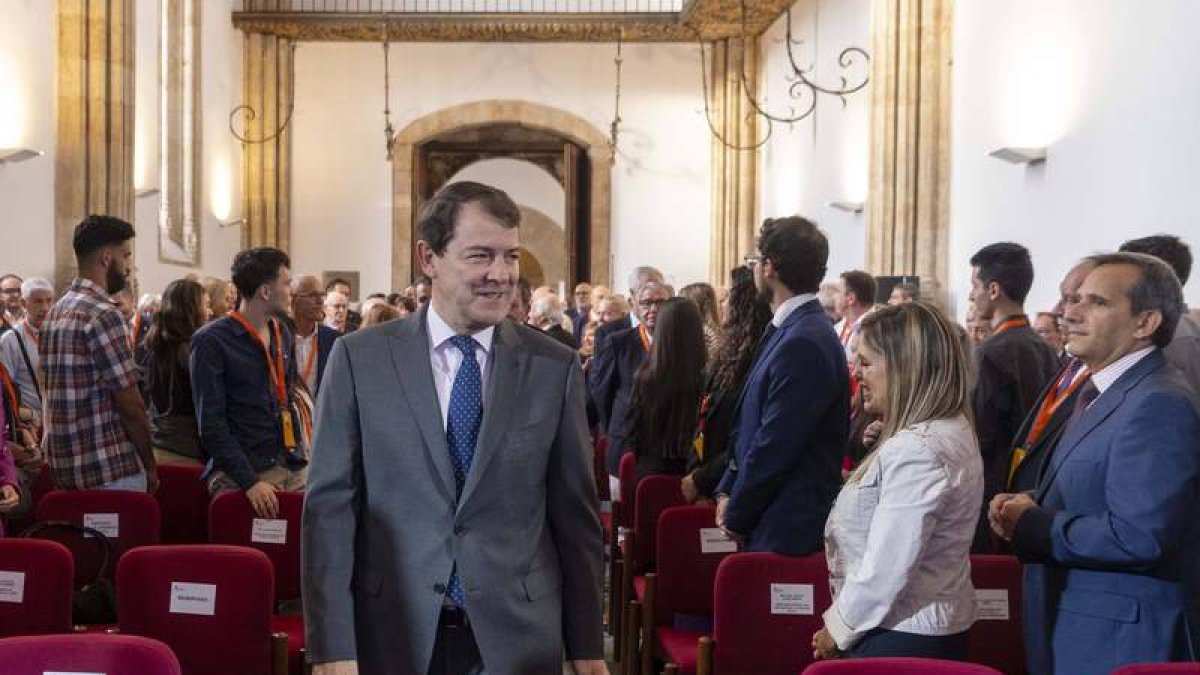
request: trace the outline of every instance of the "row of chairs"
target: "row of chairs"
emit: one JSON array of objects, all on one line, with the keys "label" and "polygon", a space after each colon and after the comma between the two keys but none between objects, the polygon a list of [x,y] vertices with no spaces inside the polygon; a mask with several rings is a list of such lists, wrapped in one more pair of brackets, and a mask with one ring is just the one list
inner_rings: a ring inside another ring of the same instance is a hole
[{"label": "row of chairs", "polygon": [[[620,464],[621,494],[613,506],[614,524],[624,536],[613,533],[610,539],[612,594],[609,619],[616,641],[621,675],[654,675],[656,662],[666,663],[665,672],[687,675],[738,672],[768,675],[798,672],[811,663],[810,637],[823,626],[822,615],[832,603],[824,554],[796,558],[766,553],[735,553],[731,542],[722,542],[715,528],[715,510],[710,506],[687,506],[680,492],[677,476],[652,476],[636,481],[633,455],[625,455]],[[1011,556],[972,556],[972,578],[978,594],[989,599],[990,611],[973,626],[969,635],[970,661],[1008,673],[1024,673],[1020,614],[1020,564]]]}]

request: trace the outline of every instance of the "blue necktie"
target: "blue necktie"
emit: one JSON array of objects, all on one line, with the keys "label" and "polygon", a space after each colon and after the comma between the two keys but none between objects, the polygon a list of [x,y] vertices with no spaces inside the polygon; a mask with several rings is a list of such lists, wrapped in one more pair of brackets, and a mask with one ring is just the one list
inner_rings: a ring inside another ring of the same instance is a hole
[{"label": "blue necktie", "polygon": [[[471,336],[459,335],[451,338],[451,342],[462,354],[462,362],[457,372],[451,391],[448,415],[447,440],[457,487],[457,496],[461,497],[463,487],[472,463],[482,418],[482,380],[480,367],[475,354],[476,342]],[[458,607],[465,607],[465,595],[463,587],[455,568],[451,574],[446,594]]]}]

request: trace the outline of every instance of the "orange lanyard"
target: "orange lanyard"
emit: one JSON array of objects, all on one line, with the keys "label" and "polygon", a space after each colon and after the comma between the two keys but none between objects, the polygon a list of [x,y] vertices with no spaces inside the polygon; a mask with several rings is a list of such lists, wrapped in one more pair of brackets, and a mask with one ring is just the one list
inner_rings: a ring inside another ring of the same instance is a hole
[{"label": "orange lanyard", "polygon": [[23,326],[23,330],[26,335],[34,344],[40,348],[40,335],[33,334],[30,330],[29,324],[25,323]]},{"label": "orange lanyard", "polygon": [[1091,377],[1085,365],[1067,388],[1060,396],[1059,391],[1062,378],[1072,375],[1071,369],[1066,370],[1055,382],[1054,388],[1047,394],[1038,411],[1025,443],[1026,448],[1034,445],[1043,433],[1049,421],[1064,401],[1070,398],[1073,393],[1086,381]]},{"label": "orange lanyard", "polygon": [[5,366],[0,362],[0,381],[2,381],[4,392],[9,402],[12,413],[15,419],[11,423],[14,429],[19,421],[19,413],[20,403],[17,392],[12,379]]},{"label": "orange lanyard", "polygon": [[137,337],[140,330],[142,319],[141,313],[139,311],[135,316],[132,323],[132,331],[130,337],[131,348],[137,349]]},{"label": "orange lanyard", "polygon": [[267,362],[269,375],[274,386],[277,397],[282,407],[286,410],[288,401],[286,389],[284,360],[282,350],[282,338],[278,322],[267,320],[273,331],[274,340],[276,349],[275,358],[272,358],[267,345],[263,341],[260,335],[246,319],[238,311],[231,311],[229,316],[240,323],[247,331],[250,336],[262,349]]},{"label": "orange lanyard", "polygon": [[651,338],[644,324],[640,324],[638,328],[639,335],[644,349],[647,354],[649,354],[651,350]]},{"label": "orange lanyard", "polygon": [[1024,316],[1018,316],[1009,319],[1000,324],[993,332],[993,336],[1013,328],[1029,327],[1030,323],[1028,317]]},{"label": "orange lanyard", "polygon": [[[315,329],[310,339],[311,341],[310,349],[304,365],[302,376],[302,380],[307,383],[311,377],[316,360],[317,350],[317,336],[318,332]],[[296,338],[298,343],[300,338]]]}]

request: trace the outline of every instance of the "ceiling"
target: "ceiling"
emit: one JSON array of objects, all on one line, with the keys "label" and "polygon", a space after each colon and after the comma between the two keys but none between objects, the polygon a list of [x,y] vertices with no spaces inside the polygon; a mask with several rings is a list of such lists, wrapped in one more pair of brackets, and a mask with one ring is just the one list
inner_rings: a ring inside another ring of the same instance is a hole
[{"label": "ceiling", "polygon": [[765,31],[793,0],[242,0],[233,12],[233,24],[242,30],[308,41],[381,41],[385,31],[391,41],[434,42],[440,41],[517,42],[610,42],[619,39],[629,42],[678,42],[736,37],[742,33],[743,9],[746,30],[754,36]]}]

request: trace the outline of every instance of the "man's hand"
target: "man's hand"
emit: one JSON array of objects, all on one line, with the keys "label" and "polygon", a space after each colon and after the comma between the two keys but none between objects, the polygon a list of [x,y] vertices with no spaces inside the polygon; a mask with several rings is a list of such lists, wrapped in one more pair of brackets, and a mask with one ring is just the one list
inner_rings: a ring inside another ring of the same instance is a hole
[{"label": "man's hand", "polygon": [[339,661],[313,665],[312,670],[312,675],[358,675],[357,661]]},{"label": "man's hand", "polygon": [[729,499],[728,495],[719,495],[717,498],[715,514],[715,525],[724,531],[724,522],[727,505]]},{"label": "man's hand", "polygon": [[279,511],[278,500],[276,496],[277,488],[266,481],[259,481],[246,491],[246,495],[257,515],[261,518],[272,519],[277,518]]},{"label": "man's hand", "polygon": [[1002,506],[1017,495],[1013,493],[999,493],[993,497],[988,506],[988,522],[993,532],[998,536],[1003,537],[1003,534],[1000,528],[1000,514]]},{"label": "man's hand", "polygon": [[841,655],[836,643],[826,628],[823,628],[813,635],[811,643],[814,660],[823,660],[837,658]]},{"label": "man's hand", "polygon": [[576,675],[610,675],[604,660],[581,660],[579,661],[571,661],[570,664],[573,670]]},{"label": "man's hand", "polygon": [[[1037,507],[1035,501],[1027,494],[1022,493],[1013,496],[999,505],[997,514],[992,525],[995,532],[1006,541],[1011,541],[1017,523],[1022,515],[1031,508]],[[995,499],[989,508],[989,520],[993,520],[990,513],[991,507],[995,505]]]},{"label": "man's hand", "polygon": [[695,503],[700,497],[698,489],[696,485],[692,474],[687,474],[681,479],[680,488],[686,503],[691,504]]},{"label": "man's hand", "polygon": [[5,513],[18,505],[20,498],[20,494],[14,486],[10,485],[0,486],[0,513]]}]

